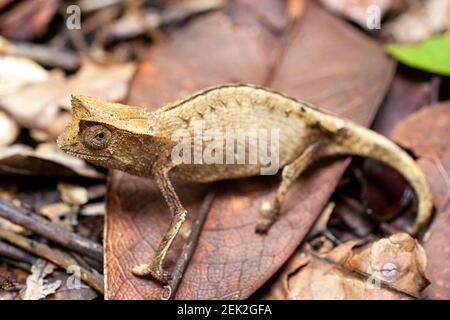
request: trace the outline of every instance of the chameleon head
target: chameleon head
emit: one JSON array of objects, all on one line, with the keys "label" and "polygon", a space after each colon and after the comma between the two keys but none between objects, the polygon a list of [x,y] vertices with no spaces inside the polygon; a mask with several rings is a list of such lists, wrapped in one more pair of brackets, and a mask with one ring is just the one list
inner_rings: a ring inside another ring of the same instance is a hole
[{"label": "chameleon head", "polygon": [[132,155],[137,153],[132,148],[137,148],[136,131],[144,130],[147,125],[147,118],[145,115],[145,111],[140,108],[114,103],[110,103],[90,97],[84,96],[73,96],[71,101],[72,107],[72,119],[63,132],[57,139],[57,144],[62,150],[71,155],[79,157],[100,166],[120,169],[126,171],[128,167],[132,167],[135,162]]}]

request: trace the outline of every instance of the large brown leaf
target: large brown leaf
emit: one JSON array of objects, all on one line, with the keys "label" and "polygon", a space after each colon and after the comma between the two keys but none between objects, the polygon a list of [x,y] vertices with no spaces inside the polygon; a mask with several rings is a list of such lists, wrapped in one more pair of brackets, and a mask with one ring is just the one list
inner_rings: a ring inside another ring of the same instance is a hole
[{"label": "large brown leaf", "polygon": [[[295,97],[305,99],[365,124],[369,124],[389,84],[394,67],[393,62],[384,55],[382,49],[357,31],[310,3],[301,20],[282,39],[269,32],[266,25],[247,3],[245,7],[228,6],[223,11],[198,18],[176,33],[169,42],[151,49],[147,58],[139,67],[127,103],[146,106],[150,109],[200,88],[214,84],[228,82],[248,82],[266,85]],[[278,177],[264,177],[222,182],[207,219],[194,255],[186,271],[175,297],[179,299],[246,298],[264,283],[289,257],[302,240],[332,192],[345,166],[342,161],[311,171],[294,184],[283,209],[282,216],[267,235],[254,234],[260,201],[273,197],[278,181]],[[111,175],[108,197],[105,246],[107,299],[159,299],[163,293],[161,286],[152,280],[136,278],[129,271],[134,264],[148,260],[152,255],[169,223],[170,214],[153,182],[114,171]],[[189,213],[189,222],[194,218],[209,185],[185,185],[176,187]],[[168,268],[172,268],[181,241],[177,241],[168,259]]]}]

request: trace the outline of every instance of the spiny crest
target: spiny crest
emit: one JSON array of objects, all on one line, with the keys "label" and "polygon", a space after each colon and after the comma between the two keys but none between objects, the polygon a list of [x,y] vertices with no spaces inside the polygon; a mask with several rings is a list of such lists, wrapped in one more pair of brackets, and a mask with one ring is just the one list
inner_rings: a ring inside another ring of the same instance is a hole
[{"label": "spiny crest", "polygon": [[72,108],[72,114],[73,120],[78,121],[83,120],[100,122],[106,124],[125,130],[137,133],[142,133],[146,132],[148,125],[149,113],[142,108],[116,103],[107,102],[92,97],[80,95],[74,95],[71,100]]}]

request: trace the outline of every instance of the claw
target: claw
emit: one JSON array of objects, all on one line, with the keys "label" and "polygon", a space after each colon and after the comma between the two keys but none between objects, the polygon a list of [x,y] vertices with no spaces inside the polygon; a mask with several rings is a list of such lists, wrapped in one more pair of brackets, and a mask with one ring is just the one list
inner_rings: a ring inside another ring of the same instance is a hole
[{"label": "claw", "polygon": [[261,213],[255,231],[257,233],[267,233],[270,228],[275,221],[276,219],[276,210],[271,206],[273,205],[269,202],[265,201],[261,204],[260,211]]},{"label": "claw", "polygon": [[161,266],[155,266],[151,264],[143,264],[133,267],[132,272],[134,275],[139,276],[141,277],[150,275],[161,283],[166,284],[171,280],[171,274],[167,271],[163,270]]}]

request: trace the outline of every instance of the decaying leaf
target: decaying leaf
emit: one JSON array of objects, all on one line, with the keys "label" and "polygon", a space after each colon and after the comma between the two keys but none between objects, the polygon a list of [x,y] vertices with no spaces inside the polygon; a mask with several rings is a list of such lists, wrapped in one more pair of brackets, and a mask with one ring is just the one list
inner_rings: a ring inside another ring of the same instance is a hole
[{"label": "decaying leaf", "polygon": [[0,174],[11,174],[35,176],[80,176],[88,178],[102,178],[105,176],[80,159],[69,156],[61,151],[52,143],[46,143],[37,146],[35,150],[27,146],[18,144],[7,147],[0,150]]},{"label": "decaying leaf", "polygon": [[10,117],[5,113],[1,111],[0,112],[0,148],[12,143],[13,142],[17,139],[18,135],[19,135],[20,129],[17,123]]},{"label": "decaying leaf", "polygon": [[389,137],[393,128],[407,116],[432,103],[432,101],[437,93],[434,85],[430,79],[418,76],[413,70],[407,70],[396,74],[391,85],[388,93],[372,125],[372,129]]},{"label": "decaying leaf", "polygon": [[421,110],[409,116],[395,127],[391,136],[393,140],[405,147],[412,150],[417,156],[431,159],[436,158],[441,158],[450,148],[449,144],[450,130],[450,102],[448,101]]},{"label": "decaying leaf", "polygon": [[25,290],[21,294],[21,298],[24,300],[39,300],[44,298],[50,295],[55,293],[57,289],[61,286],[61,281],[59,280],[49,283],[45,278],[54,271],[55,267],[53,264],[42,259],[38,259],[33,265],[31,269],[31,275],[29,275],[26,282],[26,286]]},{"label": "decaying leaf", "polygon": [[413,43],[425,40],[434,34],[444,31],[448,26],[450,15],[450,0],[412,0],[414,1],[409,1],[410,5],[408,10],[393,21],[384,25],[383,24],[382,33],[385,37],[391,38],[394,43]]},{"label": "decaying leaf", "polygon": [[450,229],[450,211],[445,212],[441,212],[431,226],[428,239],[425,241],[424,245],[429,261],[427,265],[426,274],[431,281],[430,286],[425,289],[422,296],[427,299],[437,299],[450,300],[450,243],[449,239]]},{"label": "decaying leaf", "polygon": [[264,299],[292,299],[296,300],[311,299],[317,300],[328,299],[406,299],[419,298],[419,294],[428,283],[424,273],[426,265],[426,256],[424,251],[417,241],[405,233],[398,233],[387,238],[378,240],[360,252],[354,249],[356,241],[349,241],[338,246],[326,253],[317,253],[307,246],[305,250],[294,255],[279,278]]}]

